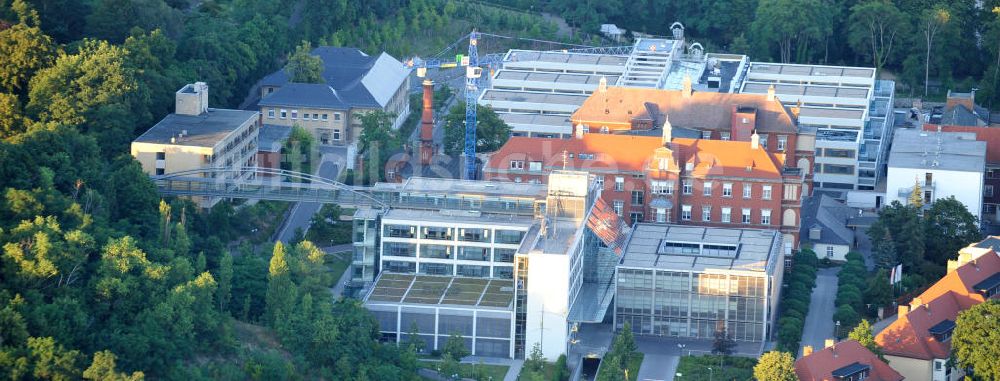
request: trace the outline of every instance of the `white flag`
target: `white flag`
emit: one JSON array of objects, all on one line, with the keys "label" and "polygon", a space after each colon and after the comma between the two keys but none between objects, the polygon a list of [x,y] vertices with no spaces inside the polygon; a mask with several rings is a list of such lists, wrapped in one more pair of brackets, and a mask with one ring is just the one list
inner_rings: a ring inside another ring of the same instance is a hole
[{"label": "white flag", "polygon": [[898,264],[893,268],[892,275],[893,279],[891,280],[891,284],[895,284],[901,282],[902,278],[902,264]]}]

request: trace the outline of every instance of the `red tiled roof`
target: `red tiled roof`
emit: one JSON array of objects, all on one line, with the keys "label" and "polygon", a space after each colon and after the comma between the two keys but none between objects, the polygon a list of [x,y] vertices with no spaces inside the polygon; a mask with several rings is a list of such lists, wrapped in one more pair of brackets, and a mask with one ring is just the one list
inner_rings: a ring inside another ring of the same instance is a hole
[{"label": "red tiled roof", "polygon": [[[503,172],[509,169],[511,160],[538,161],[543,163],[543,170],[562,169],[565,163],[566,169],[589,170],[602,170],[612,172],[643,172],[652,164],[655,151],[664,147],[660,137],[591,133],[577,139],[513,137],[499,150],[492,155],[485,170],[494,173]],[[674,138],[669,147],[673,151],[663,150],[659,152],[669,152],[680,167],[684,167],[687,162],[693,162],[693,169],[687,172],[695,176],[721,176],[767,178],[781,178],[780,168],[784,165],[784,155],[770,154],[763,149],[753,149],[748,142]],[[587,155],[594,155],[592,160]],[[582,160],[580,154],[586,155]]]},{"label": "red tiled roof", "polygon": [[832,374],[835,370],[857,363],[870,366],[869,377],[865,380],[880,381],[900,381],[905,378],[881,360],[874,354],[855,340],[845,340],[830,347],[818,350],[809,355],[795,361],[795,373],[800,381],[834,381]]},{"label": "red tiled roof", "polygon": [[[983,296],[972,289],[973,286],[1000,271],[1000,256],[991,251],[981,256],[974,261],[967,263],[948,273],[919,296],[910,304],[915,306],[906,314],[901,316],[876,336],[876,340],[883,348],[885,354],[928,360],[935,358],[948,358],[950,351],[950,342],[938,342],[929,331],[931,327],[945,320],[955,321],[960,312],[984,301]],[[919,301],[920,305],[914,305]]]},{"label": "red tiled roof", "polygon": [[[1000,128],[992,127],[964,126],[943,125],[941,127],[943,132],[968,132],[975,133],[977,141],[983,141],[987,143],[987,150],[986,157],[987,163],[994,164],[1000,164]],[[924,131],[933,132],[937,131],[938,125],[930,124],[923,124]]]},{"label": "red tiled roof", "polygon": [[791,113],[777,98],[770,100],[763,94],[737,94],[710,92],[693,92],[687,98],[680,90],[667,90],[619,87],[609,87],[606,92],[594,92],[571,117],[574,125],[582,123],[594,128],[604,123],[628,124],[633,119],[658,120],[663,119],[657,115],[667,115],[670,122],[676,126],[701,130],[729,130],[731,126],[733,106],[751,107],[756,109],[757,128],[761,133],[778,132],[796,133],[797,129]]}]

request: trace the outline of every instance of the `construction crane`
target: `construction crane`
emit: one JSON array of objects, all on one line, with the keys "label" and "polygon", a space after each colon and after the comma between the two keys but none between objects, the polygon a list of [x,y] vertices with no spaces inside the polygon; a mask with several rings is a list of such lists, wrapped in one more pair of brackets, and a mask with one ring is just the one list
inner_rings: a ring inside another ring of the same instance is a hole
[{"label": "construction crane", "polygon": [[418,56],[407,61],[406,66],[417,69],[417,76],[421,78],[426,77],[426,70],[430,68],[454,68],[460,66],[466,67],[465,79],[466,125],[463,154],[463,179],[475,180],[477,173],[475,159],[477,138],[476,134],[477,120],[477,100],[480,88],[479,81],[482,76],[483,67],[490,67],[501,63],[504,56],[500,54],[488,55],[481,58],[478,53],[478,41],[481,34],[474,30],[462,39],[468,38],[468,56],[456,55],[455,61],[438,59],[421,60]]},{"label": "construction crane", "polygon": [[[422,59],[416,56],[410,59],[404,64],[409,68],[416,68],[418,78],[425,78],[427,69],[435,68],[444,69],[462,66],[466,67],[465,80],[465,90],[466,112],[465,124],[466,128],[463,153],[463,179],[475,180],[477,175],[476,164],[477,126],[477,105],[483,68],[494,69],[504,62],[506,54],[502,53],[487,54],[480,56],[478,51],[479,39],[483,34],[474,30],[469,34],[462,37],[434,57],[440,57],[446,52],[457,48],[459,43],[468,38],[468,55],[464,56],[460,54],[456,55],[454,60],[436,58]],[[541,43],[547,43],[573,47],[569,49],[562,49],[558,51],[566,52],[570,51],[587,53],[628,54],[625,50],[630,50],[632,47],[597,47],[523,38],[519,38],[490,34],[484,34],[488,36],[506,39],[515,39]]]}]

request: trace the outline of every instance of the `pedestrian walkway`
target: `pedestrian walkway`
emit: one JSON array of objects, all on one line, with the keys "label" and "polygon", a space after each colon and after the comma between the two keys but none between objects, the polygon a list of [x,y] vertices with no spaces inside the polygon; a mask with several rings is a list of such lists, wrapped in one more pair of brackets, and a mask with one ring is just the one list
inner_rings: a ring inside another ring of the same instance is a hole
[{"label": "pedestrian walkway", "polygon": [[801,357],[801,347],[808,345],[818,349],[823,348],[825,340],[834,338],[834,331],[835,325],[832,318],[835,313],[835,298],[837,293],[838,275],[840,267],[822,268],[817,270],[816,285],[812,291],[808,314],[804,324],[800,347],[798,351]]}]

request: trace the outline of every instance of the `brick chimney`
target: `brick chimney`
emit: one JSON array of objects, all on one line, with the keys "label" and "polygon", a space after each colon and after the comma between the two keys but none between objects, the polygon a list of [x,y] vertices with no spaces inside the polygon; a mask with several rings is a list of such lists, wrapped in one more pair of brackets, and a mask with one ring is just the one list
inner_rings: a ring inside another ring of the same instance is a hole
[{"label": "brick chimney", "polygon": [[424,80],[422,84],[423,86],[423,106],[420,130],[420,162],[423,164],[429,164],[434,153],[433,133],[434,125],[433,100],[433,82],[430,80]]},{"label": "brick chimney", "polygon": [[735,105],[734,104],[731,115],[731,135],[730,139],[734,141],[750,141],[752,133],[756,128],[756,117],[757,111],[756,107]]}]

